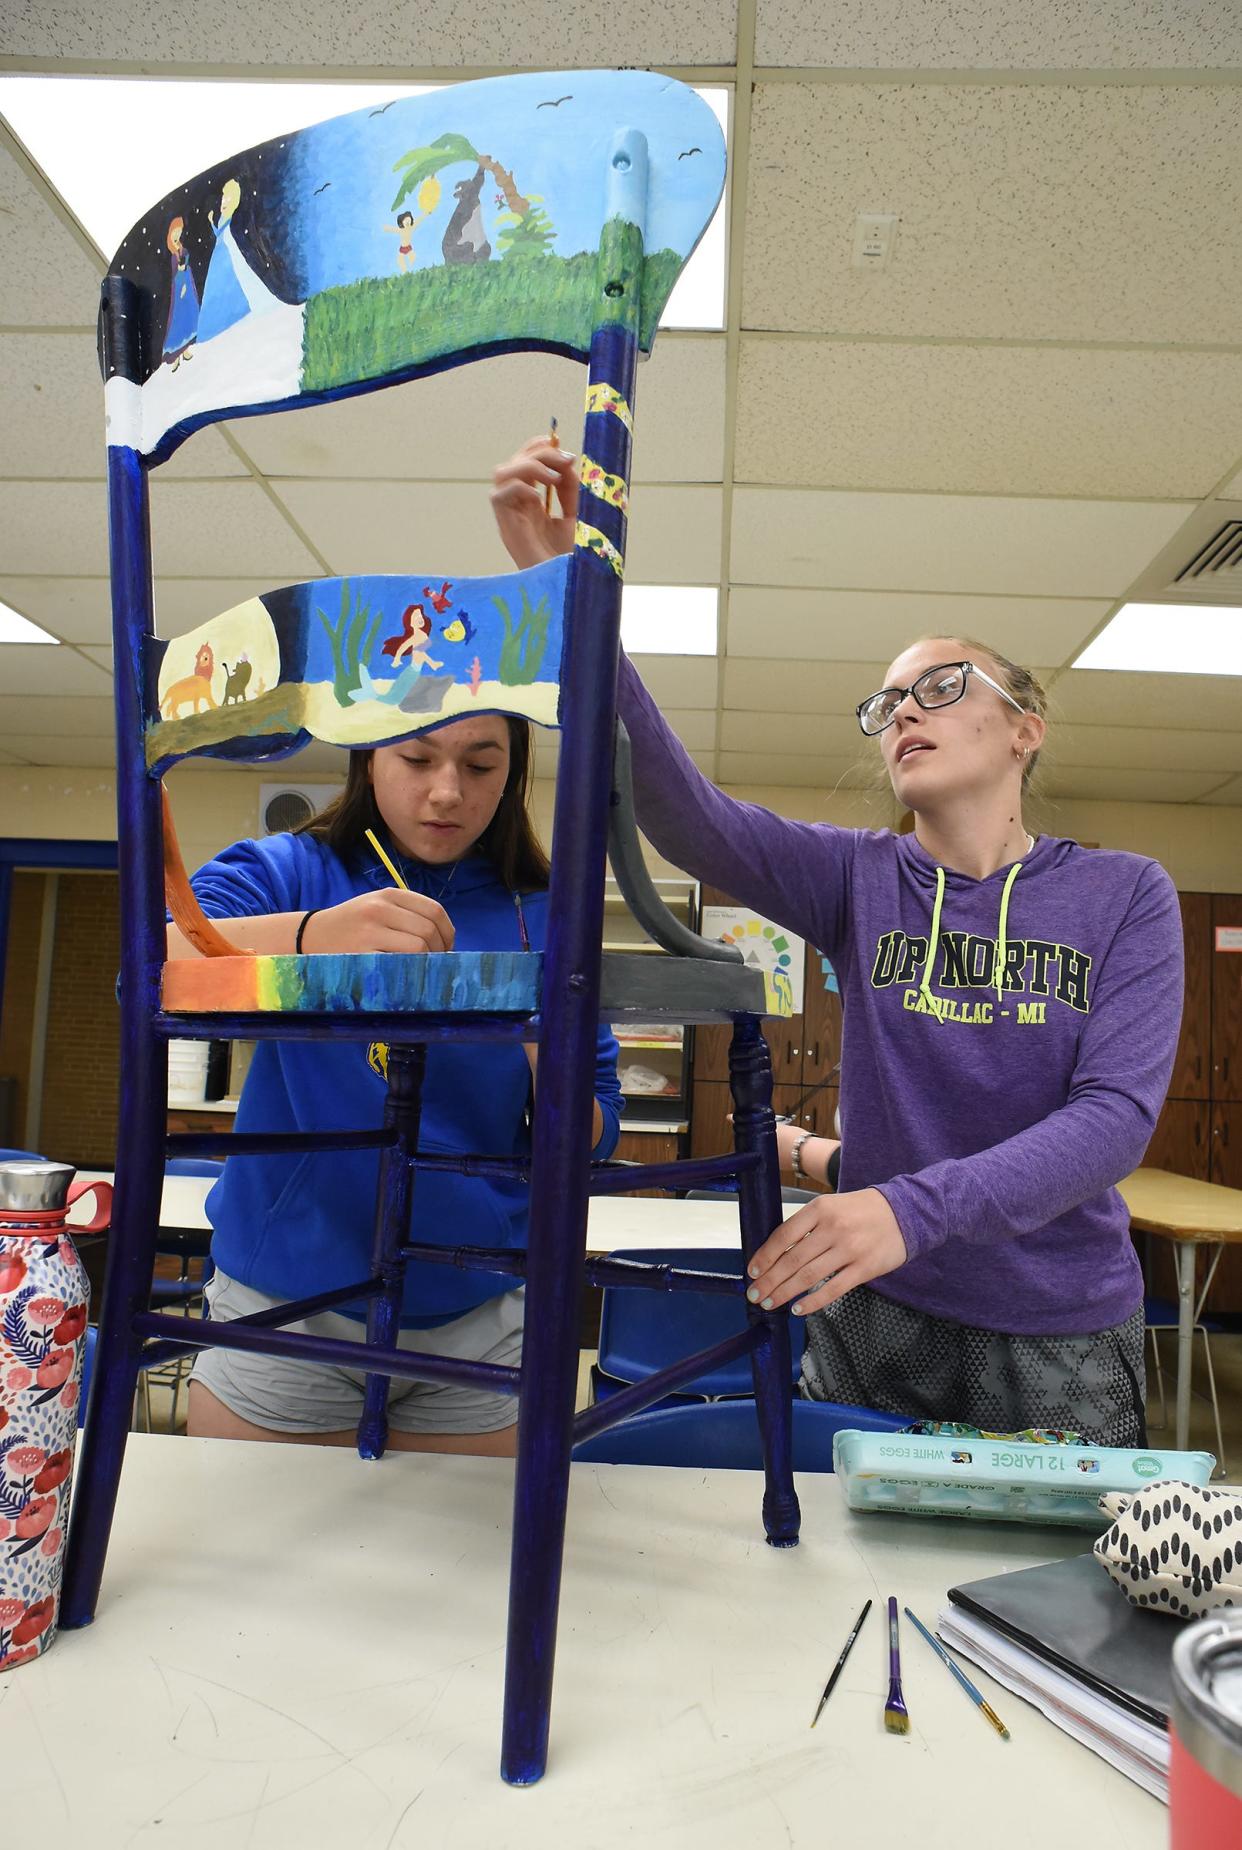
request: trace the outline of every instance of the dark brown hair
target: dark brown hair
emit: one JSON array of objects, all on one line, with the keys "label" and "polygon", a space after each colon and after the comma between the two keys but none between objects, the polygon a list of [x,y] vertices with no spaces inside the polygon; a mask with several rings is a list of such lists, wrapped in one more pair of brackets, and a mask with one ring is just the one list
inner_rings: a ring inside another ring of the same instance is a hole
[{"label": "dark brown hair", "polygon": [[[504,790],[492,820],[473,849],[490,859],[506,888],[517,892],[546,889],[549,882],[549,860],[535,832],[529,812],[532,759],[530,728],[526,720],[504,715],[509,734],[510,762]],[[327,844],[347,865],[374,856],[364,834],[369,827],[384,841],[387,833],[375,801],[369,773],[371,750],[351,750],[345,788],[326,807],[292,832],[308,834]]]}]

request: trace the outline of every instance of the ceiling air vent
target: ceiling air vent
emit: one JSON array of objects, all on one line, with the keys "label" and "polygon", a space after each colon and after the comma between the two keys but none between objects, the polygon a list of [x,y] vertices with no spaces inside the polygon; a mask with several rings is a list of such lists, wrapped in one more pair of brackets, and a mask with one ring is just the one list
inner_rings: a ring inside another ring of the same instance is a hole
[{"label": "ceiling air vent", "polygon": [[331,783],[314,783],[301,785],[265,783],[260,785],[260,835],[265,836],[294,829],[307,821],[341,792],[343,785]]},{"label": "ceiling air vent", "polygon": [[1242,520],[1230,520],[1222,525],[1219,529],[1177,576],[1175,583],[1192,588],[1198,584],[1202,588],[1212,585],[1218,588],[1227,583],[1242,586]]}]

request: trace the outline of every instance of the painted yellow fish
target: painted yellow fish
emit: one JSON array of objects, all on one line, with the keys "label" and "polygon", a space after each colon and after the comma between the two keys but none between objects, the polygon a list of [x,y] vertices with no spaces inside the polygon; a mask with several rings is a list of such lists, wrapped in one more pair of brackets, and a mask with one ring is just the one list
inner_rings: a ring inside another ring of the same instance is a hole
[{"label": "painted yellow fish", "polygon": [[452,642],[464,640],[466,635],[465,627],[460,618],[455,620],[443,629],[442,633],[445,639]]}]

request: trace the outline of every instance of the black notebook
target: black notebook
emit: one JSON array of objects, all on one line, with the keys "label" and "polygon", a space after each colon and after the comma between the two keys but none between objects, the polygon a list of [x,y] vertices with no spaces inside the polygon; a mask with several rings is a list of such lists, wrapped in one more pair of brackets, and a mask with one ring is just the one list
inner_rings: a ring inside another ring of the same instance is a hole
[{"label": "black notebook", "polygon": [[955,1606],[1119,1708],[1159,1728],[1166,1728],[1171,1700],[1171,1660],[1173,1644],[1188,1621],[1132,1606],[1091,1553],[1045,1565],[1001,1574],[951,1589],[948,1598]]}]

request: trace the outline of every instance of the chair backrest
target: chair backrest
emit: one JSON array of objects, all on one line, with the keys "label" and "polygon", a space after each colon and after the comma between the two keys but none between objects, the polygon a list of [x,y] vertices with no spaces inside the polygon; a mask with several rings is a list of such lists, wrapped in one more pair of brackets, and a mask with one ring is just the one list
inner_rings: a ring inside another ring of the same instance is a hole
[{"label": "chair backrest", "polygon": [[[601,1372],[623,1382],[638,1382],[683,1357],[728,1339],[745,1328],[747,1317],[742,1285],[742,1254],[737,1247],[715,1249],[639,1249],[616,1256],[641,1263],[666,1264],[689,1270],[732,1274],[738,1278],[737,1296],[693,1291],[660,1292],[625,1288],[603,1290],[601,1305],[598,1362]],[[693,1380],[683,1391],[707,1397],[750,1395],[753,1391],[750,1357],[743,1357]],[[803,1324],[791,1320],[792,1380],[798,1379],[804,1340]]]},{"label": "chair backrest", "polygon": [[47,1159],[31,1151],[18,1149],[0,1148],[0,1161],[14,1160],[18,1161],[25,1160],[41,1162]]},{"label": "chair backrest", "polygon": [[170,1158],[165,1161],[164,1167],[165,1175],[171,1177],[219,1178],[223,1174],[224,1166],[223,1160],[203,1158]]},{"label": "chair backrest", "polygon": [[[156,1010],[160,802],[151,785],[167,766],[192,753],[265,760],[318,738],[346,747],[392,742],[463,714],[496,709],[554,725],[571,693],[582,722],[566,729],[554,840],[589,911],[601,909],[636,358],[651,347],[661,311],[724,189],[724,142],[713,112],[693,91],[656,73],[584,71],[487,79],[337,118],[230,157],[163,199],[121,243],[104,283],[100,339],[108,420],[120,810],[143,845],[122,862],[123,904],[144,926],[121,985]],[[397,581],[355,578],[267,593],[170,642],[155,636],[145,476],[196,429],[213,421],[330,400],[521,348],[552,351],[588,362],[580,513],[573,556],[498,581],[456,579],[440,559]],[[571,606],[585,638],[570,655],[563,646]],[[221,955],[231,947],[202,930],[192,941]]]},{"label": "chair backrest", "polygon": [[[694,1468],[761,1469],[762,1459],[755,1403],[738,1400],[663,1408],[639,1414],[577,1445],[573,1454],[575,1461]],[[793,1467],[800,1472],[832,1472],[832,1443],[837,1432],[848,1429],[887,1432],[899,1431],[907,1422],[901,1417],[835,1403],[797,1400],[793,1403]]]}]

